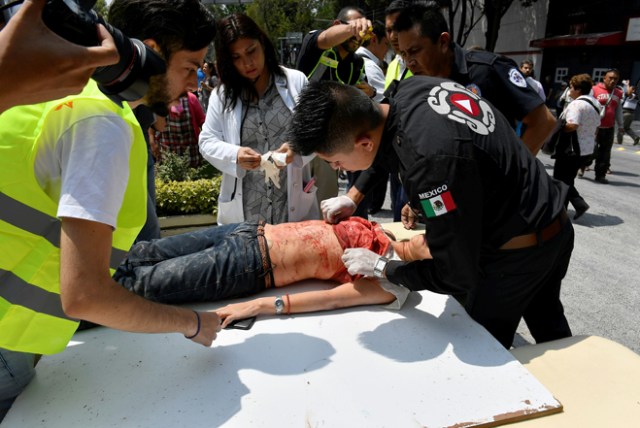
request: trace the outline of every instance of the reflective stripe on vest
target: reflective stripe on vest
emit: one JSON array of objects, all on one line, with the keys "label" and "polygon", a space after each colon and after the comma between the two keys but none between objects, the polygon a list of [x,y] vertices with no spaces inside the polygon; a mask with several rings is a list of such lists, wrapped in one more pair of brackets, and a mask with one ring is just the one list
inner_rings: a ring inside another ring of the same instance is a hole
[{"label": "reflective stripe on vest", "polygon": [[13,305],[19,305],[34,311],[61,318],[72,319],[67,317],[63,310],[60,295],[56,293],[52,293],[32,285],[15,275],[11,272],[0,269],[0,297],[6,300]]},{"label": "reflective stripe on vest", "polygon": [[[336,70],[334,74],[337,81],[343,84],[347,84],[340,77],[337,72],[337,68],[339,64],[337,57],[337,53],[332,49],[328,49],[322,53],[316,65],[312,70],[307,77],[310,83],[321,80],[328,68]],[[351,82],[353,75],[353,61],[350,64],[350,73],[347,82]],[[329,80],[333,80],[330,76]]]},{"label": "reflective stripe on vest", "polygon": [[[60,248],[60,243],[61,223],[59,219],[50,216],[18,201],[0,192],[0,204],[3,208],[0,212],[0,219],[21,229],[36,235],[41,236],[46,239],[54,246]],[[127,251],[112,247],[110,259],[110,269],[116,270],[127,254]]]}]

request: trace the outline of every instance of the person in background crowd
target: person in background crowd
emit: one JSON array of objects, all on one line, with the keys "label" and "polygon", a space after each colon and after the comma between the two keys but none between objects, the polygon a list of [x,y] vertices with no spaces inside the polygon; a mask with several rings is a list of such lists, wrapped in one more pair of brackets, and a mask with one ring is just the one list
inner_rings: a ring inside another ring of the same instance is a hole
[{"label": "person in background crowd", "polygon": [[0,82],[11,82],[11,84],[3,84],[0,93],[0,113],[14,106],[45,102],[81,92],[97,66],[107,66],[118,62],[119,56],[112,37],[102,25],[97,25],[97,33],[101,44],[97,46],[87,47],[74,44],[53,33],[42,21],[42,12],[47,0],[25,0],[22,6],[3,28],[0,21]]},{"label": "person in background crowd", "polygon": [[364,60],[364,68],[367,81],[376,91],[376,95],[372,99],[377,102],[381,102],[384,96],[385,73],[387,66],[384,60],[385,56],[389,49],[389,44],[386,34],[384,24],[377,21],[372,24],[372,29],[371,37],[363,42],[364,43],[354,52]]},{"label": "person in background crowd", "polygon": [[407,68],[400,52],[398,41],[398,34],[394,27],[395,21],[402,10],[410,5],[410,1],[404,0],[393,0],[385,10],[385,30],[390,44],[395,54],[394,59],[389,63],[385,78],[385,91],[389,88],[392,83],[400,81],[412,76],[411,71]]},{"label": "person in background crowd", "polygon": [[631,124],[635,117],[635,112],[637,108],[638,98],[635,85],[630,85],[629,81],[625,81],[624,94],[622,102],[622,117],[623,115],[622,127],[618,127],[617,142],[618,144],[622,144],[624,134],[629,135],[633,140],[633,146],[638,145],[640,141],[640,138],[631,127]]},{"label": "person in background crowd", "polygon": [[146,179],[147,183],[147,214],[145,224],[136,238],[136,242],[141,241],[147,241],[160,238],[161,231],[156,209],[155,167],[155,156],[153,152],[155,134],[154,129],[157,121],[157,117],[149,107],[143,104],[140,104],[132,110],[142,130],[147,147],[147,175]]},{"label": "person in background crowd", "polygon": [[[330,27],[324,30],[315,30],[308,33],[304,38],[297,59],[296,68],[304,73],[310,81],[325,80],[337,81],[344,84],[356,86],[365,92],[368,96],[373,97],[377,95],[374,88],[364,80],[365,74],[363,59],[354,53],[368,35],[373,23],[365,17],[364,11],[354,6],[348,6],[341,9]],[[316,179],[318,201],[337,196],[338,192],[338,178],[339,172],[331,169],[326,163],[319,159],[314,159],[311,164],[312,174]],[[369,200],[367,198],[357,215],[367,218],[367,207]]]},{"label": "person in background crowd", "polygon": [[514,129],[518,120],[523,123],[523,133],[521,138],[532,154],[536,155],[556,125],[555,119],[546,106],[544,101],[527,82],[514,61],[506,57],[483,51],[466,51],[452,41],[445,18],[437,4],[431,1],[428,5],[418,4],[403,9],[396,20],[394,27],[398,34],[399,47],[407,65],[414,75],[424,75],[448,78],[461,84],[476,94],[489,100],[507,119]]},{"label": "person in background crowd", "polygon": [[615,125],[617,123],[619,127],[623,128],[622,122],[621,103],[623,95],[622,89],[616,86],[620,76],[618,69],[609,69],[605,74],[603,81],[593,87],[593,92],[594,96],[604,108],[601,113],[601,121],[596,138],[596,144],[593,155],[594,161],[595,181],[602,184],[610,183],[606,177],[610,167],[611,151],[613,145]]},{"label": "person in background crowd", "polygon": [[208,106],[209,100],[211,93],[217,85],[218,81],[217,73],[215,64],[212,62],[206,61],[203,65],[203,70],[205,73],[205,79],[201,83],[199,95],[199,99],[203,110],[206,113]]},{"label": "person in background crowd", "polygon": [[220,320],[216,314],[150,302],[122,288],[111,276],[137,236],[145,221],[147,198],[145,176],[147,152],[142,130],[130,107],[142,103],[162,110],[184,93],[196,89],[196,70],[215,34],[214,17],[198,0],[114,0],[110,5],[108,21],[128,36],[143,40],[158,56],[148,54],[149,90],[141,100],[117,105],[99,90],[91,79],[80,95],[44,103],[11,108],[0,115],[0,199],[0,272],[0,419],[34,375],[35,354],[53,354],[64,350],[82,319],[119,330],[144,333],[178,333],[199,344],[210,346],[220,328]]},{"label": "person in background crowd", "polygon": [[554,166],[553,177],[565,183],[569,186],[568,196],[566,204],[571,203],[575,209],[574,220],[582,216],[590,207],[579,193],[575,186],[575,178],[578,171],[588,160],[593,152],[596,134],[600,121],[600,104],[590,95],[593,82],[588,74],[580,74],[572,77],[569,82],[571,102],[566,107],[561,116],[566,122],[562,132],[576,132],[579,145],[579,155],[569,155],[563,152],[556,153]]},{"label": "person in background crowd", "polygon": [[169,114],[165,119],[166,123],[162,131],[156,131],[154,139],[155,147],[155,152],[159,163],[162,163],[162,157],[163,153],[170,152],[180,155],[188,155],[190,167],[195,168],[199,167],[202,163],[203,159],[199,152],[198,141],[202,126],[205,120],[205,114],[196,95],[191,92],[180,98],[178,103],[170,108]]},{"label": "person in background crowd", "polygon": [[527,83],[533,87],[541,98],[541,99],[546,100],[546,96],[542,85],[539,81],[535,79],[535,73],[533,61],[529,59],[524,59],[520,64],[520,70],[527,81]]},{"label": "person in background crowd", "polygon": [[[377,21],[373,23],[373,31],[370,39],[365,41],[362,46],[356,50],[356,54],[361,56],[364,59],[365,71],[368,83],[372,85],[376,90],[376,94],[372,99],[377,102],[384,100],[385,78],[385,73],[387,66],[384,59],[389,49],[389,43],[387,38],[384,24]],[[387,186],[387,182],[382,182],[372,189],[370,202],[368,209],[368,214],[375,214],[381,210],[385,200]]]},{"label": "person in background crowd", "polygon": [[204,70],[205,65],[205,61],[204,60],[199,68],[198,67],[197,74],[197,80],[198,78],[197,86],[198,88],[196,92],[196,95],[198,95],[200,91],[202,82],[206,77],[206,74]]},{"label": "person in background crowd", "polygon": [[[385,78],[385,95],[389,96],[395,92],[395,88],[399,81],[406,79],[413,75],[406,65],[401,55],[398,40],[398,33],[394,29],[394,23],[401,11],[411,3],[406,0],[393,0],[385,10],[385,29],[390,43],[395,54],[394,58],[389,64]],[[391,205],[393,216],[393,221],[397,222],[401,220],[401,210],[408,201],[398,177],[393,174],[389,174],[389,182]]]},{"label": "person in background crowd", "polygon": [[199,143],[200,151],[204,158],[223,173],[218,205],[218,224],[264,220],[272,224],[318,218],[320,214],[308,163],[312,158],[293,155],[287,143],[285,133],[299,93],[307,84],[307,79],[301,72],[279,66],[274,46],[261,28],[247,15],[236,13],[217,22],[218,34],[215,43],[220,84],[212,93]]}]

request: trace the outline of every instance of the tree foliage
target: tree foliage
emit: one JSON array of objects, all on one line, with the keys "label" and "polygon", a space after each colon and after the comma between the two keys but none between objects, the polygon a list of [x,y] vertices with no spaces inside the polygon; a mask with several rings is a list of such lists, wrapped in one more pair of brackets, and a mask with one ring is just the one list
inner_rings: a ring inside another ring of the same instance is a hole
[{"label": "tree foliage", "polygon": [[106,1],[107,0],[97,0],[94,6],[93,5],[93,10],[99,14],[101,16],[106,17],[108,8]]},{"label": "tree foliage", "polygon": [[313,29],[324,28],[327,24],[316,21],[319,19],[329,19],[331,10],[327,6],[327,2],[312,0],[256,0],[247,7],[247,14],[255,20],[267,33],[275,44],[277,42],[277,38],[286,36],[286,32],[300,32],[305,33]]},{"label": "tree foliage", "polygon": [[517,1],[524,7],[531,7],[537,0],[446,0],[441,2],[443,5],[448,7],[448,11],[447,16],[451,34],[454,40],[460,45],[464,45],[471,32],[478,23],[484,18],[486,19],[487,29],[485,33],[485,44],[484,48],[489,51],[494,51],[499,33],[501,20],[514,3]]}]

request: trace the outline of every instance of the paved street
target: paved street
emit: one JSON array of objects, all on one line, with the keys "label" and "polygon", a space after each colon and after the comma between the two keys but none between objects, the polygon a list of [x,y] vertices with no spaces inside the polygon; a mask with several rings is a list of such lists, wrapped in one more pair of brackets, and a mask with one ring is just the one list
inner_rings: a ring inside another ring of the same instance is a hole
[{"label": "paved street", "polygon": [[[623,344],[640,354],[640,146],[632,146],[631,138],[625,137],[623,145],[614,144],[612,155],[612,174],[608,176],[611,184],[605,185],[594,182],[594,172],[586,172],[584,179],[577,179],[577,188],[591,207],[574,225],[576,235],[574,252],[567,276],[563,282],[562,297],[568,319],[575,335],[596,335],[608,338]],[[518,330],[518,336],[515,342],[516,346],[534,342],[523,322]],[[371,218],[376,221],[383,222],[392,221],[388,196],[384,209]],[[539,158],[551,174],[554,161],[542,153]],[[569,207],[569,216],[573,217],[573,209]]]}]

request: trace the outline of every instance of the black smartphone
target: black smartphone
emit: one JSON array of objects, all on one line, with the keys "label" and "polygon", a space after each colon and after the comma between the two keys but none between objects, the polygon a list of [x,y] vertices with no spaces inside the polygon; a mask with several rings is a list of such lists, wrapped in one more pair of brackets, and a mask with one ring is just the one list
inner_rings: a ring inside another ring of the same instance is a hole
[{"label": "black smartphone", "polygon": [[255,315],[254,317],[236,320],[228,324],[225,328],[226,329],[231,329],[250,330],[253,325],[256,319]]}]

